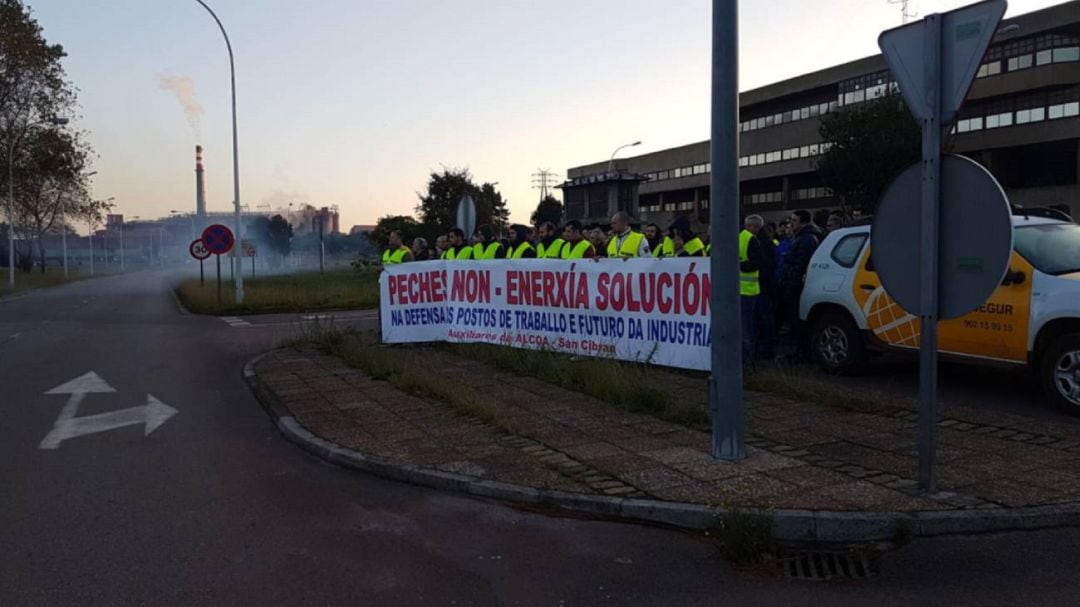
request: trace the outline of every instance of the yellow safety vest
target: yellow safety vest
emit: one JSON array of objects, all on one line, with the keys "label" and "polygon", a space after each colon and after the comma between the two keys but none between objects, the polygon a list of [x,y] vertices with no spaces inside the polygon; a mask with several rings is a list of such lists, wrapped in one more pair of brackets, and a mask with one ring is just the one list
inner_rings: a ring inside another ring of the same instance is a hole
[{"label": "yellow safety vest", "polygon": [[651,252],[654,258],[667,257],[674,257],[675,253],[673,240],[667,236],[663,236],[660,246],[659,246]]},{"label": "yellow safety vest", "polygon": [[699,256],[697,257],[705,256],[705,245],[697,236],[684,244],[684,251],[690,256]]},{"label": "yellow safety vest", "polygon": [[496,241],[487,244],[486,246],[482,243],[476,243],[473,247],[473,251],[472,258],[475,260],[495,260],[500,247],[500,243]]},{"label": "yellow safety vest", "polygon": [[562,251],[566,242],[561,238],[557,238],[552,241],[551,246],[546,246],[541,242],[538,243],[536,247],[538,259],[539,258],[559,259],[562,255]]},{"label": "yellow safety vest", "polygon": [[[740,295],[745,296],[756,296],[760,294],[759,271],[749,272],[744,272],[740,271]],[[748,251],[751,240],[756,237],[752,233],[747,230],[742,230],[739,235],[739,261],[742,262],[748,261]]]},{"label": "yellow safety vest", "polygon": [[474,246],[462,245],[457,252],[453,247],[443,253],[442,258],[446,260],[470,260],[473,258]]},{"label": "yellow safety vest", "polygon": [[411,250],[407,247],[403,246],[392,252],[388,248],[384,253],[382,259],[383,265],[398,264],[402,263],[404,261],[405,257]]},{"label": "yellow safety vest", "polygon": [[562,259],[581,259],[585,257],[585,252],[592,248],[592,244],[588,241],[583,239],[576,244],[572,245],[568,243],[562,248]]},{"label": "yellow safety vest", "polygon": [[607,252],[609,257],[622,257],[626,258],[633,257],[637,257],[644,235],[640,233],[631,231],[623,240],[622,247],[618,246],[618,236],[612,237],[608,244]]},{"label": "yellow safety vest", "polygon": [[512,259],[521,259],[525,252],[534,248],[529,242],[522,242],[514,249],[510,257]]}]

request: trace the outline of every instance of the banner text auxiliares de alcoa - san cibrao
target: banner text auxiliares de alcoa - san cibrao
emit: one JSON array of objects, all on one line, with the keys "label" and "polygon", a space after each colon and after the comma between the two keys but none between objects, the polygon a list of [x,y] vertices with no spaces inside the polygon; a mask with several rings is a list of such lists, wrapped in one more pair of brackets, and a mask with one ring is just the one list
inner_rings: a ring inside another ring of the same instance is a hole
[{"label": "banner text auxiliares de alcoa - san cibrao", "polygon": [[492,288],[492,271],[483,269],[437,270],[387,276],[390,306],[423,304],[456,303],[471,304],[496,302],[508,305],[581,310],[592,309],[603,311],[698,315],[706,317],[709,313],[710,281],[707,273],[695,274],[693,263],[687,273],[658,271],[650,272],[617,271],[594,273],[594,282],[590,282],[588,274],[575,272],[576,263],[566,271],[502,270],[504,288]]}]

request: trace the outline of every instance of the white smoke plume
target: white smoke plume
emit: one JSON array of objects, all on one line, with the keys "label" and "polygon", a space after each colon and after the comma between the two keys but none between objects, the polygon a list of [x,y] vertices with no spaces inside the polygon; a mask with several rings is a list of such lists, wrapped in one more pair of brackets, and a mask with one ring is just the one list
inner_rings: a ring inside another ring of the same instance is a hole
[{"label": "white smoke plume", "polygon": [[195,97],[193,80],[189,76],[175,75],[162,73],[157,75],[159,88],[173,92],[184,111],[197,142],[201,140],[200,120],[204,111],[202,106]]}]

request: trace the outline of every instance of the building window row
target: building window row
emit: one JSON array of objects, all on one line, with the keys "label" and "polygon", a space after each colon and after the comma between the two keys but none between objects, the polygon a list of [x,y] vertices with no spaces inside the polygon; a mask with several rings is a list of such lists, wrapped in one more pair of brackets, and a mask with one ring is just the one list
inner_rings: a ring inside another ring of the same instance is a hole
[{"label": "building window row", "polygon": [[646,173],[642,174],[651,182],[661,181],[697,175],[708,174],[711,170],[711,163],[702,163],[698,164]]},{"label": "building window row", "polygon": [[991,48],[986,55],[986,61],[980,66],[975,78],[982,78],[1000,74],[1004,71],[1011,72],[1054,63],[1076,62],[1080,60],[1080,37],[1060,34],[1049,34],[1041,36],[1014,41]]},{"label": "building window row", "polygon": [[739,157],[739,167],[745,167],[756,166],[778,162],[812,157],[823,154],[827,151],[831,144],[824,142],[768,152],[748,155]]},{"label": "building window row", "polygon": [[826,198],[833,196],[832,190],[830,188],[820,187],[803,188],[791,189],[791,200],[808,200]]},{"label": "building window row", "polygon": [[777,191],[773,192],[751,194],[747,194],[742,197],[744,205],[753,205],[775,203],[783,202],[783,192]]},{"label": "building window row", "polygon": [[1025,108],[1020,110],[989,113],[984,116],[975,116],[959,120],[952,130],[953,133],[962,133],[1006,127],[1050,120],[1080,116],[1080,101],[1054,104],[1044,107]]},{"label": "building window row", "polygon": [[753,119],[740,123],[740,132],[746,132],[817,117],[835,111],[838,107],[838,102],[824,102]]}]

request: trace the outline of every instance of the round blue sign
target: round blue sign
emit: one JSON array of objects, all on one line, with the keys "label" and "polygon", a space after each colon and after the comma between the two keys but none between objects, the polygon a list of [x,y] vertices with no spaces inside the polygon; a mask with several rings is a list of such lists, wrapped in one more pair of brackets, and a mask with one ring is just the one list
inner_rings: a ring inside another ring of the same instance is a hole
[{"label": "round blue sign", "polygon": [[220,255],[227,253],[233,248],[235,241],[233,234],[227,226],[220,224],[214,224],[207,227],[202,234],[201,240],[210,253]]}]

